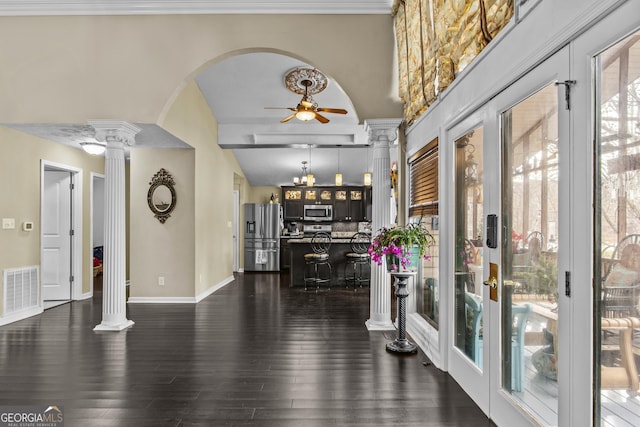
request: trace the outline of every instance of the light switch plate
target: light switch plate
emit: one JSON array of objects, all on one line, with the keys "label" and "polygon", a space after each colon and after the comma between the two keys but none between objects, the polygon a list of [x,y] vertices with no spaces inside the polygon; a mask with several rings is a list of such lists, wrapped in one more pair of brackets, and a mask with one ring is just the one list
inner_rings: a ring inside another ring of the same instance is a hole
[{"label": "light switch plate", "polygon": [[15,229],[15,218],[2,218],[2,229]]}]

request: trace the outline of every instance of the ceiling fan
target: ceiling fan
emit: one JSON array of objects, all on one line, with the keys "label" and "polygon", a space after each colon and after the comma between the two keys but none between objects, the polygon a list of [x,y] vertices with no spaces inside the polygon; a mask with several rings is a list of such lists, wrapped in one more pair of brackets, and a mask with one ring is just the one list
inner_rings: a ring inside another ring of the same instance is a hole
[{"label": "ceiling fan", "polygon": [[304,79],[298,82],[300,85],[304,86],[304,93],[302,99],[295,108],[291,107],[264,107],[268,109],[287,109],[294,112],[280,121],[282,123],[287,122],[295,117],[296,118],[302,121],[309,121],[315,119],[324,124],[329,122],[329,119],[319,113],[321,112],[326,113],[343,114],[347,114],[347,110],[336,108],[324,108],[318,107],[317,103],[313,100],[312,96],[308,94],[308,88],[314,84],[314,82],[308,79]]}]

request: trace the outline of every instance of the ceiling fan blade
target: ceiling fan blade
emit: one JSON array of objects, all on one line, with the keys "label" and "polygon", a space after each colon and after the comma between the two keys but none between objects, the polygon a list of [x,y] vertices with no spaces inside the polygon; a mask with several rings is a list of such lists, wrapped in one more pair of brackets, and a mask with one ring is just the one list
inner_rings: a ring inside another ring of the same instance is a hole
[{"label": "ceiling fan blade", "polygon": [[280,121],[282,123],[283,123],[287,122],[295,117],[296,113],[294,113],[290,115]]},{"label": "ceiling fan blade", "polygon": [[333,108],[317,108],[317,111],[325,112],[330,113],[343,114],[347,114],[347,110],[343,109]]},{"label": "ceiling fan blade", "polygon": [[316,112],[315,114],[315,118],[319,121],[324,124],[329,122],[329,119],[321,115]]},{"label": "ceiling fan blade", "polygon": [[292,111],[298,111],[294,108],[290,107],[264,107],[264,109],[286,109]]}]

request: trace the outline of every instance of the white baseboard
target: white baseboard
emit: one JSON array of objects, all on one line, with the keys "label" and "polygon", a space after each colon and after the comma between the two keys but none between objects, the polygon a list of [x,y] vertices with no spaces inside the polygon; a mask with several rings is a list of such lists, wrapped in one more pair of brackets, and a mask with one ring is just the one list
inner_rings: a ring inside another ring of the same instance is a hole
[{"label": "white baseboard", "polygon": [[181,304],[185,303],[194,304],[197,302],[194,297],[129,297],[126,303],[148,303],[171,304]]},{"label": "white baseboard", "polygon": [[92,291],[85,293],[81,294],[79,298],[75,299],[78,300],[84,300],[89,299],[93,297],[93,291]]},{"label": "white baseboard", "polygon": [[40,307],[34,307],[0,318],[0,326],[2,326],[21,320],[43,313],[43,307],[39,306]]},{"label": "white baseboard", "polygon": [[438,369],[446,371],[446,367],[443,362],[440,347],[439,333],[424,319],[418,313],[412,313],[407,316],[406,329],[407,333],[412,337],[415,342],[425,354]]},{"label": "white baseboard", "polygon": [[200,302],[202,300],[230,283],[234,280],[234,276],[233,275],[226,278],[217,284],[196,296],[196,302]]},{"label": "white baseboard", "polygon": [[148,303],[171,304],[182,304],[186,303],[193,304],[197,303],[233,281],[235,277],[231,276],[211,287],[205,291],[194,297],[129,297],[127,303]]}]

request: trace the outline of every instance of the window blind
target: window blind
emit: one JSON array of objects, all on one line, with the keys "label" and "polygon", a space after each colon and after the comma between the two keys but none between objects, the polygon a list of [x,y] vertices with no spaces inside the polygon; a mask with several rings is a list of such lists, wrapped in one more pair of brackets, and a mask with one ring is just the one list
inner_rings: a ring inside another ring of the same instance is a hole
[{"label": "window blind", "polygon": [[410,203],[409,212],[409,217],[433,215],[438,215],[438,139],[436,138],[415,154],[409,158]]}]

